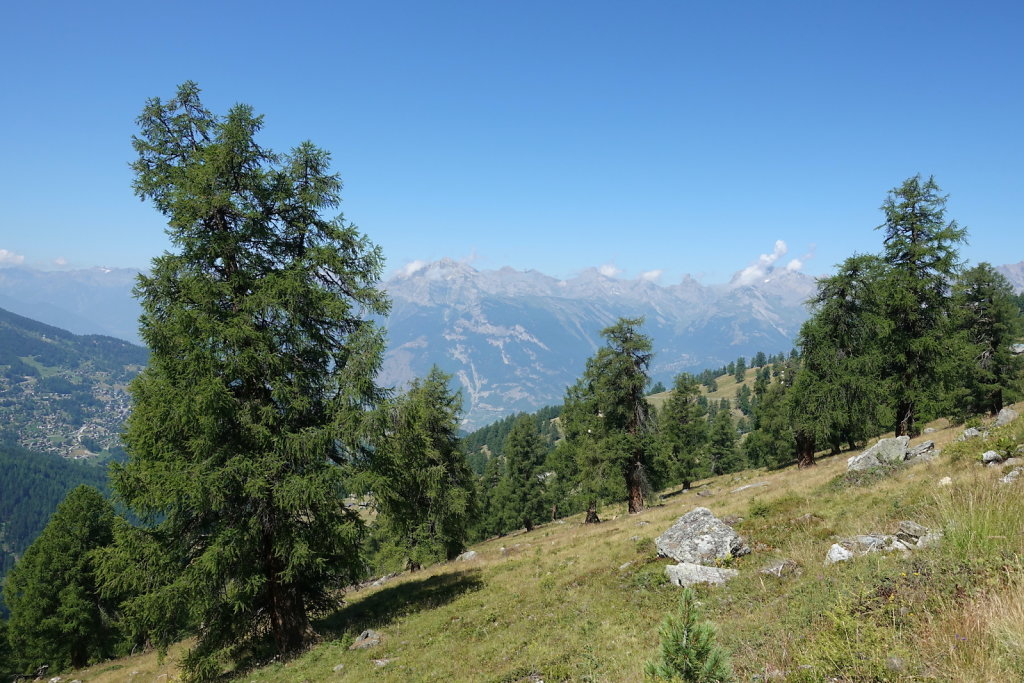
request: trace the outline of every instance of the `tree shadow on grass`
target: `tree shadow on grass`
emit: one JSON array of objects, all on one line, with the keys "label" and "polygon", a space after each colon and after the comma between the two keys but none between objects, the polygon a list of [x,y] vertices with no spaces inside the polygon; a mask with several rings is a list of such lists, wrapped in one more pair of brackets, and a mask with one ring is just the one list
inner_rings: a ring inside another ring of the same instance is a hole
[{"label": "tree shadow on grass", "polygon": [[445,605],[465,593],[478,590],[484,586],[479,569],[440,574],[423,579],[399,583],[353,601],[316,624],[316,630],[325,635],[342,636],[346,631],[357,633],[369,628],[380,628],[401,617]]}]

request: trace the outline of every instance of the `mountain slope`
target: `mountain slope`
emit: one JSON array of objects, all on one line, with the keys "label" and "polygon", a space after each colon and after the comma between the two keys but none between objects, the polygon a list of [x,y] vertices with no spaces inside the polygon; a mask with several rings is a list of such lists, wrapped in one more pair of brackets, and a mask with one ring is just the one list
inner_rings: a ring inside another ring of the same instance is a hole
[{"label": "mountain slope", "polygon": [[20,445],[31,450],[66,455],[83,455],[117,446],[123,422],[128,410],[127,384],[148,361],[147,349],[111,337],[91,335],[80,336],[0,309],[0,430],[13,435]]},{"label": "mountain slope", "polygon": [[515,411],[529,411],[562,401],[565,388],[579,376],[588,357],[603,343],[600,331],[622,317],[645,317],[644,332],[653,338],[655,350],[652,377],[668,382],[677,372],[721,365],[740,356],[787,350],[807,315],[803,302],[815,291],[812,277],[784,270],[770,271],[755,283],[708,287],[688,278],[676,285],[662,286],[646,280],[623,280],[603,275],[594,268],[564,282],[534,271],[479,271],[466,264],[444,259],[390,279],[385,285],[395,304],[387,322],[389,345],[382,376],[383,383],[400,386],[413,376],[423,376],[434,362],[456,377],[465,394],[467,428],[480,426]]}]

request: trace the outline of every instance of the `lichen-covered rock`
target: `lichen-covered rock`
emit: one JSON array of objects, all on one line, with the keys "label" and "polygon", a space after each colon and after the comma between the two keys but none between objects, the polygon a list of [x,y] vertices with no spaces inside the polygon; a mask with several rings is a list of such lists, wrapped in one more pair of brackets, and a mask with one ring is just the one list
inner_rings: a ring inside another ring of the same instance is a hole
[{"label": "lichen-covered rock", "polygon": [[943,487],[947,486],[951,486],[953,482],[951,477],[946,476],[939,479],[938,485]]},{"label": "lichen-covered rock", "polygon": [[935,443],[931,440],[927,440],[909,449],[906,454],[906,461],[911,461],[920,460],[925,461],[934,459],[938,454],[935,448]]},{"label": "lichen-covered rock", "polygon": [[658,537],[655,542],[659,555],[670,558],[682,563],[709,563],[732,556],[738,557],[750,553],[750,548],[742,537],[733,529],[721,521],[707,508],[697,507],[679,518],[672,526]]},{"label": "lichen-covered rock", "polygon": [[994,423],[994,427],[1001,427],[1013,421],[1018,417],[1018,413],[1013,409],[1007,406],[1007,407],[1002,408],[998,414]]},{"label": "lichen-covered rock", "polygon": [[455,561],[460,562],[464,562],[472,560],[478,558],[478,552],[471,550],[467,550],[455,558]]},{"label": "lichen-covered rock", "polygon": [[892,464],[903,462],[907,457],[909,436],[903,436],[883,439],[861,453],[848,459],[848,471],[865,470],[885,464]]},{"label": "lichen-covered rock", "polygon": [[715,585],[721,584],[739,575],[738,570],[724,568],[710,567],[688,562],[665,566],[665,573],[671,583],[675,585],[684,587],[704,583]]},{"label": "lichen-covered rock", "polygon": [[988,450],[982,454],[982,461],[987,464],[994,463],[1000,463],[1005,458],[1002,454],[996,451],[992,450]]},{"label": "lichen-covered rock", "polygon": [[1019,478],[1021,476],[1022,470],[1021,468],[1015,468],[1005,475],[1001,477],[999,481],[1004,484],[1010,484],[1016,482]]},{"label": "lichen-covered rock", "polygon": [[369,648],[380,644],[381,640],[381,634],[371,629],[367,629],[360,634],[349,648],[351,650]]},{"label": "lichen-covered rock", "polygon": [[836,563],[850,560],[855,557],[854,553],[845,548],[841,545],[837,544],[833,544],[828,551],[825,561],[825,565],[828,566]]},{"label": "lichen-covered rock", "polygon": [[982,436],[982,432],[976,428],[972,427],[967,427],[964,431],[958,438],[958,440],[963,441]]},{"label": "lichen-covered rock", "polygon": [[767,566],[760,570],[760,573],[781,578],[787,576],[799,574],[799,565],[792,560],[787,559],[783,559]]},{"label": "lichen-covered rock", "polygon": [[917,545],[918,541],[929,533],[929,529],[913,521],[906,520],[899,522],[896,537],[908,546]]}]

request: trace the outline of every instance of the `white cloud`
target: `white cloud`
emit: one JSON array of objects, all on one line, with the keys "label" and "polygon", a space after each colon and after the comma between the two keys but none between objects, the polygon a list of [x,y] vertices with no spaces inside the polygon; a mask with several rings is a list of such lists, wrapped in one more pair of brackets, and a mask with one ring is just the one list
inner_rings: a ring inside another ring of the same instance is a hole
[{"label": "white cloud", "polygon": [[602,275],[606,277],[614,277],[623,271],[617,267],[613,264],[609,263],[598,266],[598,272]]},{"label": "white cloud", "polygon": [[430,262],[423,260],[413,260],[405,265],[401,270],[400,273],[403,277],[408,277],[427,266]]},{"label": "white cloud", "polygon": [[748,285],[761,278],[764,277],[773,264],[786,254],[788,250],[786,243],[782,240],[776,240],[772,254],[761,254],[756,261],[749,266],[738,273],[733,277],[732,284],[738,286]]},{"label": "white cloud", "polygon": [[53,260],[53,264],[59,267],[63,267],[68,265],[68,261],[64,256],[59,256]]},{"label": "white cloud", "polygon": [[472,247],[469,254],[459,260],[460,263],[468,265],[471,265],[477,261],[481,258],[476,248]]},{"label": "white cloud", "polygon": [[661,269],[654,269],[656,270],[647,271],[640,274],[639,279],[644,280],[650,282],[655,282],[660,279],[664,271]]},{"label": "white cloud", "polygon": [[0,265],[21,265],[24,261],[24,256],[8,250],[6,249],[0,249]]},{"label": "white cloud", "polygon": [[804,262],[799,258],[793,258],[786,266],[787,271],[795,272],[800,270],[803,268]]}]

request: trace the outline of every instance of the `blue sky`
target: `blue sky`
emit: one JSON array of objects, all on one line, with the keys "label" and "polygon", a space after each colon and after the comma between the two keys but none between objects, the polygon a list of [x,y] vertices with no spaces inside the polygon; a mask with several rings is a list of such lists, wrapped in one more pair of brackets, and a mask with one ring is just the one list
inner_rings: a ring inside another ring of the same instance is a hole
[{"label": "blue sky", "polygon": [[0,113],[0,262],[42,266],[143,266],[167,246],[161,217],[130,193],[133,121],[148,96],[169,97],[186,78],[199,82],[208,106],[223,113],[234,102],[247,102],[266,116],[262,143],[282,151],[306,138],[329,150],[345,182],[344,214],[384,249],[391,273],[415,261],[454,256],[482,268],[534,268],[562,278],[601,264],[627,278],[658,270],[667,285],[688,272],[715,283],[786,242],[780,265],[801,257],[806,273],[822,273],[853,252],[880,249],[880,206],[887,190],[914,173],[933,174],[951,198],[947,209],[971,232],[966,258],[1000,264],[1024,260],[1021,207],[1024,202],[1024,40],[1024,6],[1019,3],[890,2],[421,2],[213,2],[42,2],[8,4],[0,32],[0,57],[5,65]]}]

